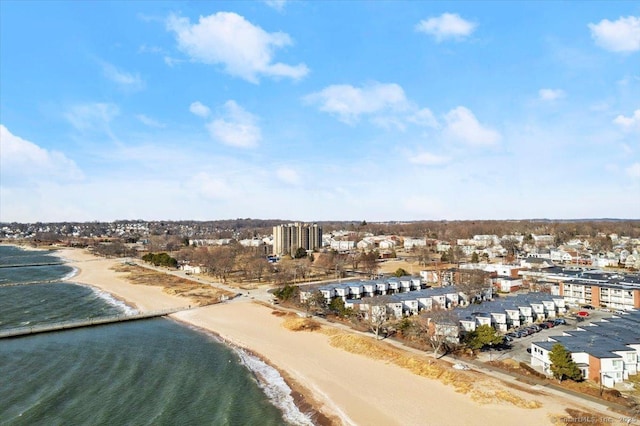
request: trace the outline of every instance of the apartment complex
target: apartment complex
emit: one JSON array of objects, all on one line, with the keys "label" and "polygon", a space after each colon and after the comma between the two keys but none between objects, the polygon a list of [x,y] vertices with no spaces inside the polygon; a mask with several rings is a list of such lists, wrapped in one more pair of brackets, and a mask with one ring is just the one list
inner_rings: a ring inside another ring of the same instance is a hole
[{"label": "apartment complex", "polygon": [[584,379],[612,387],[616,384],[628,379],[630,375],[635,375],[639,372],[640,348],[640,335],[638,331],[640,324],[640,312],[635,310],[596,322],[593,322],[569,331],[563,331],[561,335],[549,336],[546,341],[531,343],[531,365],[540,369],[547,374],[551,374],[551,361],[549,355],[556,343],[561,343],[570,354],[573,360],[578,366]]},{"label": "apartment complex", "polygon": [[310,225],[296,222],[296,223],[274,226],[273,231],[273,255],[294,255],[299,248],[303,248],[306,250],[313,250],[322,247],[322,228],[316,224]]},{"label": "apartment complex", "polygon": [[552,288],[552,292],[561,296],[569,303],[580,304],[588,304],[598,307],[604,307],[622,310],[640,309],[640,278],[635,274],[618,274],[599,271],[584,271],[573,277],[565,277],[557,283],[557,287]]}]

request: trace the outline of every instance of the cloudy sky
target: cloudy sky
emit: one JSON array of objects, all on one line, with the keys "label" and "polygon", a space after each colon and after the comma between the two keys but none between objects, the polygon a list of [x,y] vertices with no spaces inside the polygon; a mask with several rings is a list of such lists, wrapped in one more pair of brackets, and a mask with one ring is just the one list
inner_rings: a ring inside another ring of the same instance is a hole
[{"label": "cloudy sky", "polygon": [[566,218],[640,218],[640,4],[636,2],[414,2],[282,1],[228,2],[32,2],[2,1],[0,8],[0,222],[119,220],[123,219],[206,220],[244,217],[307,220],[390,220]]}]

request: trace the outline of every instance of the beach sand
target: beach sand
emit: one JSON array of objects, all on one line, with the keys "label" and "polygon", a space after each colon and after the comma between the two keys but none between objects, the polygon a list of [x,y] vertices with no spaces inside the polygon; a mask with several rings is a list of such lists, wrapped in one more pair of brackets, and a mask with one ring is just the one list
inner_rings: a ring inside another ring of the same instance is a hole
[{"label": "beach sand", "polygon": [[[521,408],[506,402],[480,403],[473,401],[470,394],[456,393],[453,386],[416,375],[394,364],[351,353],[331,346],[328,334],[319,332],[294,332],[282,327],[283,318],[273,314],[273,308],[254,303],[248,298],[238,298],[228,302],[188,310],[172,315],[175,319],[215,333],[229,343],[246,349],[257,355],[282,372],[294,390],[304,394],[304,400],[322,412],[336,424],[356,425],[536,425],[553,424],[553,416],[567,416],[564,408],[574,408],[593,413],[594,409],[556,395],[551,395],[540,391],[524,392],[528,385],[520,383],[518,389],[473,371],[475,385],[486,383],[487,389],[502,390],[527,400],[539,401],[542,407],[534,409]],[[163,293],[160,287],[132,285],[111,268],[120,260],[97,258],[79,249],[58,250],[59,255],[68,260],[80,271],[71,281],[90,285],[108,292],[140,310],[155,310],[189,305],[184,298]],[[612,413],[602,414],[609,418],[618,418]]]},{"label": "beach sand", "polygon": [[162,287],[156,286],[133,285],[123,277],[127,274],[115,272],[112,268],[122,263],[122,260],[97,257],[81,249],[64,249],[53,252],[58,256],[68,261],[69,265],[77,269],[78,273],[72,278],[73,282],[98,288],[111,294],[118,299],[141,311],[161,310],[188,306],[190,301],[185,298],[165,293]]}]

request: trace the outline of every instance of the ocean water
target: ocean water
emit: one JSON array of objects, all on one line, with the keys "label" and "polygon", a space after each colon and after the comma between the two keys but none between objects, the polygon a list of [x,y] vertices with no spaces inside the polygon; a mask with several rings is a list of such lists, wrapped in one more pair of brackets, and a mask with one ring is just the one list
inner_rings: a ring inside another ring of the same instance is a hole
[{"label": "ocean water", "polygon": [[[289,395],[289,389],[277,372],[260,360],[241,350],[224,345],[216,337],[165,318],[159,318],[0,340],[0,425],[312,425],[310,417],[299,411]],[[74,272],[67,266],[55,266],[0,268],[0,329],[122,313],[129,309],[106,295],[82,286],[58,282]],[[0,265],[10,265],[55,262],[58,258],[37,252],[25,251],[12,247],[0,246]]]}]

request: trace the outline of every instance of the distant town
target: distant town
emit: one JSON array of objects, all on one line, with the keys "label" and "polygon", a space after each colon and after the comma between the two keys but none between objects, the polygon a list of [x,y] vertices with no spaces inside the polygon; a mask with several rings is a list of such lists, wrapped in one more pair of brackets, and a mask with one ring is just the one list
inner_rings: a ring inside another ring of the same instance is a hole
[{"label": "distant town", "polygon": [[[309,223],[280,220],[240,219],[210,222],[180,221],[130,221],[75,223],[0,224],[0,239],[6,243],[86,247],[101,255],[137,258],[180,269],[187,275],[209,275],[249,291],[268,284],[275,303],[284,304],[307,315],[334,318],[369,331],[379,338],[390,336],[441,354],[466,346],[476,350],[487,348],[506,352],[509,358],[526,364],[533,375],[557,376],[558,343],[570,355],[575,375],[560,376],[615,389],[637,375],[640,365],[640,227],[639,220],[559,221],[442,221],[370,223],[363,221]],[[170,253],[163,257],[153,253]]]}]

